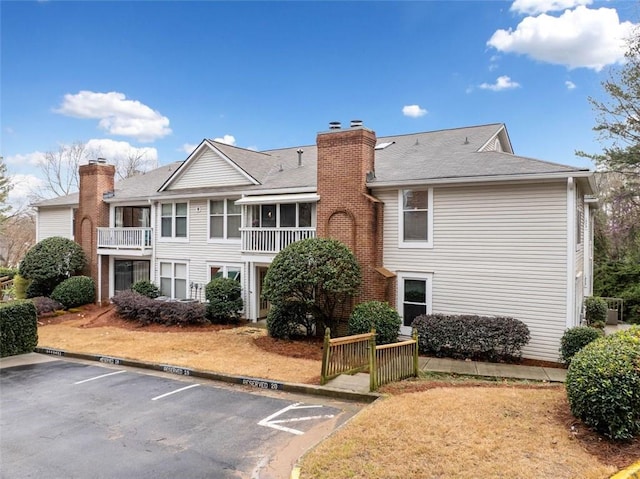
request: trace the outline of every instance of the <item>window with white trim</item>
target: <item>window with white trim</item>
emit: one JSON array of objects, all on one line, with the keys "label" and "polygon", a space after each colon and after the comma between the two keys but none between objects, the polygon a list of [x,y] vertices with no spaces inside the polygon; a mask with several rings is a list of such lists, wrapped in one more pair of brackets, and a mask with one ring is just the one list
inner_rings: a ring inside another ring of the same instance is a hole
[{"label": "window with white trim", "polygon": [[399,191],[399,243],[400,247],[418,248],[432,247],[433,223],[433,193],[432,189],[405,189]]},{"label": "window with white trim", "polygon": [[187,238],[188,212],[188,203],[184,202],[185,203],[162,203],[160,208],[161,214],[161,238]]},{"label": "window with white trim", "polygon": [[235,204],[235,199],[218,199],[209,201],[209,238],[214,240],[225,239],[240,239],[241,213],[241,206]]},{"label": "window with white trim", "polygon": [[187,290],[187,263],[168,261],[159,263],[160,277],[160,285],[161,295],[176,299],[184,299],[188,297]]},{"label": "window with white trim", "polygon": [[209,280],[217,278],[228,278],[233,279],[241,283],[241,272],[242,268],[240,266],[228,265],[209,265]]},{"label": "window with white trim", "polygon": [[404,334],[410,334],[412,321],[420,315],[431,313],[432,293],[432,273],[398,273],[398,311],[402,318],[402,325],[401,329]]}]

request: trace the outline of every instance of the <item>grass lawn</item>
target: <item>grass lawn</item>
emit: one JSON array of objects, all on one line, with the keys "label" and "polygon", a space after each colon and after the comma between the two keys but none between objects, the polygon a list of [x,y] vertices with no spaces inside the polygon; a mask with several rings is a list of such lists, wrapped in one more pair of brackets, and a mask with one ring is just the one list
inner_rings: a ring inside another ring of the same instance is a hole
[{"label": "grass lawn", "polygon": [[[435,375],[420,380],[406,381],[383,387],[384,397],[365,409],[301,460],[301,478],[403,478],[504,478],[577,479],[604,478],[640,459],[640,438],[628,444],[613,444],[592,433],[570,414],[563,386],[538,383],[484,381]],[[293,382],[319,383],[321,344],[277,341],[267,337],[265,330],[249,326],[230,328],[215,326],[177,328],[160,326],[139,327],[133,323],[122,321],[114,312],[89,307],[84,312],[40,319],[39,346],[149,361],[232,374]]]}]

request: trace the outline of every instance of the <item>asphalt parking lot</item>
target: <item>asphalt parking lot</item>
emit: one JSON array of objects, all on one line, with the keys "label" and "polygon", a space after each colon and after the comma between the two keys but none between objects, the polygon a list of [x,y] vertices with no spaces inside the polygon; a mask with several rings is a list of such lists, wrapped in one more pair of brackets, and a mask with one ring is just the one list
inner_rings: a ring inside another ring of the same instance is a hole
[{"label": "asphalt parking lot", "polygon": [[0,368],[0,478],[154,478],[286,478],[297,457],[354,414],[362,405],[279,392],[252,392],[196,378],[180,377],[117,366],[105,366],[89,362],[58,359],[37,363]]}]

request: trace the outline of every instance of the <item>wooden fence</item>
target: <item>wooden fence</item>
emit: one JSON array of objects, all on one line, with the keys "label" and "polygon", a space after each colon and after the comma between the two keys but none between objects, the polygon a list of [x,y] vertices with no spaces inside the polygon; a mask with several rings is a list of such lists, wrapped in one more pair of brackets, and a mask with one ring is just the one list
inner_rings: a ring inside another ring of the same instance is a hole
[{"label": "wooden fence", "polygon": [[417,377],[419,368],[418,361],[418,351],[417,332],[414,331],[412,339],[396,343],[381,345],[375,347],[375,361],[373,366],[370,371],[370,390],[373,391],[384,384],[412,377]]},{"label": "wooden fence", "polygon": [[368,333],[331,339],[330,336],[330,329],[326,328],[325,333],[321,377],[321,384],[326,384],[326,382],[342,374],[352,374],[366,370],[369,366],[371,345],[375,348],[375,331]]},{"label": "wooden fence", "polygon": [[5,277],[0,277],[0,301],[4,301],[5,297],[5,292],[9,290],[13,287],[13,279],[8,276],[3,276]]},{"label": "wooden fence", "polygon": [[325,331],[321,379],[321,384],[325,384],[330,380],[342,374],[352,374],[368,370],[370,374],[370,390],[373,391],[385,384],[410,377],[417,377],[419,368],[418,361],[418,349],[417,334],[414,330],[413,339],[395,343],[377,346],[375,342],[375,329],[368,333],[331,339],[329,327]]}]

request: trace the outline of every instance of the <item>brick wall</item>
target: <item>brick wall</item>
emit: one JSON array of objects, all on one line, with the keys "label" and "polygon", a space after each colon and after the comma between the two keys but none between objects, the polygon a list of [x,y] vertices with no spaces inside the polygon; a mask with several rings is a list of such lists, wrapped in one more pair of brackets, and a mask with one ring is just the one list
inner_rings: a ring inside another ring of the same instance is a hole
[{"label": "brick wall", "polygon": [[371,196],[366,185],[366,174],[374,170],[374,158],[376,139],[375,132],[363,127],[354,127],[342,130],[333,130],[318,134],[317,191],[320,196],[317,208],[317,237],[338,239],[347,245],[354,253],[362,269],[363,283],[357,302],[372,300],[388,301],[386,280],[374,269],[382,265],[382,249],[383,205],[375,198]]},{"label": "brick wall", "polygon": [[98,303],[108,302],[109,298],[108,283],[109,285],[108,257],[102,257],[102,276],[101,280],[102,288],[102,297],[98,298],[98,288],[99,280],[98,275],[97,234],[96,227],[109,227],[109,205],[103,201],[103,193],[114,189],[115,166],[103,163],[80,165],[79,172],[80,177],[79,198],[79,205],[76,215],[76,223],[75,240],[81,245],[88,259],[88,264],[85,273],[93,278],[96,283],[96,297]]}]

